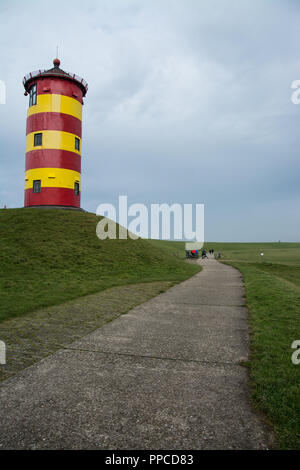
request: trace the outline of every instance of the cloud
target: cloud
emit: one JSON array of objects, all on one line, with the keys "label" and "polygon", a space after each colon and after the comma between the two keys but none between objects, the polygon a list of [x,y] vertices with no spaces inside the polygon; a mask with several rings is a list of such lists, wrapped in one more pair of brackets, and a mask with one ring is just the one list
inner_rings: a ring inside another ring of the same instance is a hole
[{"label": "cloud", "polygon": [[[255,240],[299,240],[300,232],[292,210],[299,199],[297,175],[299,171],[299,107],[291,103],[291,82],[300,78],[298,54],[299,34],[299,6],[296,2],[284,0],[272,3],[266,0],[210,1],[151,0],[77,1],[51,2],[29,0],[25,3],[17,0],[0,2],[1,78],[7,84],[7,105],[0,105],[1,127],[0,132],[1,146],[0,205],[23,206],[24,141],[27,100],[22,95],[22,76],[33,70],[50,67],[58,44],[63,69],[82,75],[90,84],[84,108],[83,137],[83,206],[94,212],[98,204],[115,200],[119,194],[126,194],[133,203],[167,202],[203,203],[207,206],[206,237],[210,239]],[[281,211],[281,226],[276,233],[278,222],[277,205]],[[262,210],[268,207],[268,217],[261,218]]]}]

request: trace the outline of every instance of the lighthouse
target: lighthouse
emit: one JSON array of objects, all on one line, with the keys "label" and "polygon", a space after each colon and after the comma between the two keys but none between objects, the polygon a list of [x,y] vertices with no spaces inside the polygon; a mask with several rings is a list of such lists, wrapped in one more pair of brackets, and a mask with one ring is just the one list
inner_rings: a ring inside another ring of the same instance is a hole
[{"label": "lighthouse", "polygon": [[29,99],[29,105],[27,115],[26,138],[25,191],[25,207],[63,207],[80,209],[81,187],[82,110],[83,100],[89,88],[85,80],[74,74],[67,73],[60,68],[60,60],[56,58],[53,62],[54,67],[48,70],[39,70],[25,76],[23,82],[25,94]]}]

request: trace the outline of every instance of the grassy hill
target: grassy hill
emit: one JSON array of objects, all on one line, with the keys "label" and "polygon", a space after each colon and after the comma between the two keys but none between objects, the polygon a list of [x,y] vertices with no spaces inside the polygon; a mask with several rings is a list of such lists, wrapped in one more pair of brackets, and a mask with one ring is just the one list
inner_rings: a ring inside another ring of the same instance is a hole
[{"label": "grassy hill", "polygon": [[[238,243],[230,242],[226,243],[216,242],[206,242],[204,247],[207,251],[213,248],[215,253],[220,252],[222,256],[222,260],[238,262],[257,263],[264,266],[267,263],[278,264],[282,267],[283,264],[300,268],[300,243],[286,243],[280,242],[264,243]],[[168,253],[180,258],[184,258],[184,242],[178,241],[149,240],[152,245],[161,249]],[[262,258],[261,253],[265,253]]]},{"label": "grassy hill", "polygon": [[0,293],[1,297],[0,310],[0,321],[41,308],[59,304],[75,298],[100,291],[110,287],[138,283],[158,281],[182,281],[199,271],[199,266],[186,263],[168,254],[144,240],[99,240],[96,235],[96,226],[100,219],[97,215],[76,211],[47,209],[15,209],[0,211]]}]

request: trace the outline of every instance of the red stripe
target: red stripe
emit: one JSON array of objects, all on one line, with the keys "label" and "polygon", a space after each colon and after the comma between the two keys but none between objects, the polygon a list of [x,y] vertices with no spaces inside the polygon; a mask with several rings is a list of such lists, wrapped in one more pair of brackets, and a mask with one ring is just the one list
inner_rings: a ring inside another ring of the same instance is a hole
[{"label": "red stripe", "polygon": [[83,94],[81,88],[74,83],[70,80],[65,79],[61,78],[49,77],[41,78],[39,77],[37,81],[37,94],[58,94],[67,96],[71,97],[75,99],[81,103],[83,103],[83,98],[82,100]]},{"label": "red stripe", "polygon": [[31,151],[26,154],[26,163],[25,167],[26,171],[36,168],[62,168],[72,170],[81,173],[81,156],[75,153],[63,150],[45,149],[35,150]]},{"label": "red stripe", "polygon": [[32,132],[47,130],[54,130],[68,132],[76,135],[81,138],[82,132],[82,125],[81,120],[73,116],[61,113],[47,112],[30,115],[28,116],[27,121],[26,135]]},{"label": "red stripe", "polygon": [[32,189],[25,190],[25,207],[45,205],[80,207],[80,194],[76,196],[74,190],[70,189],[62,188],[41,188],[41,193],[33,193]]}]

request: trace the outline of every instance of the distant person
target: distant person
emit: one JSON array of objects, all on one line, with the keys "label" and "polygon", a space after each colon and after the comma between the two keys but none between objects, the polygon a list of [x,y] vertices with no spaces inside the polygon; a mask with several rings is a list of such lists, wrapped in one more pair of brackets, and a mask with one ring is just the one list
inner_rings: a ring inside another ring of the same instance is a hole
[{"label": "distant person", "polygon": [[206,250],[202,250],[202,259],[207,258],[207,255]]},{"label": "distant person", "polygon": [[217,258],[220,259],[221,257],[221,253],[219,251],[217,254]]}]

